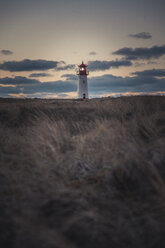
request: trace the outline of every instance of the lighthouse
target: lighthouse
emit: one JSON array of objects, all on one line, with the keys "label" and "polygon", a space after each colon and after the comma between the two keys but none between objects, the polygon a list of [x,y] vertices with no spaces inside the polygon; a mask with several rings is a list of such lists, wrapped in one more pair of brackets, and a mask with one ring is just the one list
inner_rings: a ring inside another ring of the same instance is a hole
[{"label": "lighthouse", "polygon": [[83,99],[89,98],[88,97],[88,88],[87,77],[89,74],[89,73],[86,69],[87,65],[84,64],[82,60],[82,64],[78,66],[79,68],[77,72],[78,78],[78,98]]}]

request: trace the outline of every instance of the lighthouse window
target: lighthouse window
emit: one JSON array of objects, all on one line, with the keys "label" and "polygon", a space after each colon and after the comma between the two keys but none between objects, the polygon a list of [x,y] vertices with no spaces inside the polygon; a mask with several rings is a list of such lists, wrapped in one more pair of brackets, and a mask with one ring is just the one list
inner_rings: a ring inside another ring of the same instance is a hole
[{"label": "lighthouse window", "polygon": [[85,83],[85,80],[83,80],[83,83]]},{"label": "lighthouse window", "polygon": [[82,68],[82,71],[84,71],[84,68]]}]

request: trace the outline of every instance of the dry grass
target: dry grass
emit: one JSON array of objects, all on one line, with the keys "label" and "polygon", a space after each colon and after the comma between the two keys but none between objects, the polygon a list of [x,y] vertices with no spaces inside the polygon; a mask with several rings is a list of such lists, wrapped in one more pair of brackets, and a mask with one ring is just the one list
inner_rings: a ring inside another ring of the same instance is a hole
[{"label": "dry grass", "polygon": [[27,248],[82,248],[130,248],[165,248],[165,126],[165,97],[145,97],[126,97],[114,99],[95,99],[87,101],[65,100],[32,100],[0,99],[0,214],[0,247]]}]

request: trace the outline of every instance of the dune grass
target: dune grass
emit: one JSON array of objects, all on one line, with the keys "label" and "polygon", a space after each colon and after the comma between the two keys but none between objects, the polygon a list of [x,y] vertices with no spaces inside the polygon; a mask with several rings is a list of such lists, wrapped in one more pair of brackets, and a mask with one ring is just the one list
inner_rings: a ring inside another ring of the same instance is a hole
[{"label": "dune grass", "polygon": [[0,99],[0,214],[0,247],[27,248],[82,248],[123,248],[127,247],[142,248],[165,248],[165,97],[155,96],[139,96],[137,97],[128,97],[95,99],[82,101],[75,100],[15,99]]}]

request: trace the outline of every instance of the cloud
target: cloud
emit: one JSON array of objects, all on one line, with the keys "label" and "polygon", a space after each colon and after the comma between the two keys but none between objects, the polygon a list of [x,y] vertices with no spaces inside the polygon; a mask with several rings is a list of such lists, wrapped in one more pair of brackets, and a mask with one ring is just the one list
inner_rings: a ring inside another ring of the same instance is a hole
[{"label": "cloud", "polygon": [[[157,78],[156,76],[160,76],[160,72],[159,74],[155,72],[155,74],[147,73],[149,74],[145,76],[140,74],[135,75],[132,77],[125,77],[114,76],[110,74],[106,74],[102,76],[93,77],[88,79],[89,91],[89,96],[98,96],[120,92],[158,92],[165,91],[165,78]],[[61,94],[65,97],[63,94],[70,94],[67,92],[74,92],[76,95],[77,86],[77,82],[74,82],[73,80],[45,82],[41,83],[39,80],[22,77],[17,77],[13,78],[4,78],[0,79],[0,96],[4,96],[13,94],[17,95],[21,93],[27,95],[29,98],[32,94],[40,96],[38,95],[46,96],[44,95],[54,94],[58,95]],[[2,87],[4,83],[6,87]]]},{"label": "cloud", "polygon": [[10,94],[19,94],[21,91],[19,87],[12,87],[9,85],[6,87],[4,87],[0,85],[0,97],[6,97]]},{"label": "cloud", "polygon": [[33,73],[28,76],[30,77],[48,77],[53,76],[51,74],[47,73]]},{"label": "cloud", "polygon": [[123,60],[109,61],[101,61],[98,60],[94,61],[88,61],[88,68],[90,71],[94,71],[105,70],[112,68],[118,68],[122,66],[131,66],[132,64],[131,62],[127,60]]},{"label": "cloud", "polygon": [[[6,70],[12,72],[31,71],[42,71],[52,69],[54,69],[58,71],[69,70],[71,70],[75,68],[75,65],[73,64],[68,64],[68,65],[63,61],[54,61],[44,60],[38,59],[40,60],[36,60],[24,59],[26,60],[18,61],[8,61],[1,64],[0,65],[0,69],[2,70]],[[34,77],[37,77],[37,73],[36,76]],[[41,74],[44,75],[44,74],[45,73]],[[34,73],[33,75],[35,75]]]},{"label": "cloud", "polygon": [[158,58],[164,55],[165,53],[165,45],[161,46],[154,46],[150,48],[136,48],[134,49],[126,47],[120,49],[112,53],[115,55],[119,55],[124,56],[125,59],[129,60],[133,60],[144,59],[148,60],[152,58]]},{"label": "cloud", "polygon": [[[0,81],[0,94],[6,93],[8,92],[11,94],[19,94],[20,92],[26,94],[34,94],[38,92],[41,93],[45,92],[48,93],[57,93],[74,92],[77,90],[77,86],[76,83],[69,81],[64,81],[58,80],[60,81],[45,82],[41,83],[39,80],[26,78],[27,77],[19,77],[11,78],[5,77],[7,78],[1,78]],[[9,87],[1,87],[4,85],[9,85]],[[10,85],[14,85],[16,87],[11,87]]]},{"label": "cloud", "polygon": [[88,54],[90,55],[96,55],[96,52],[93,51]]},{"label": "cloud", "polygon": [[8,94],[8,95],[15,98],[25,98],[29,96],[23,93],[15,94],[12,93]]},{"label": "cloud", "polygon": [[154,92],[122,92],[110,93],[99,95],[102,97],[109,97],[107,96],[114,97],[129,96],[139,96],[146,95],[144,96],[148,95],[151,96],[149,95],[158,96],[156,95],[165,96],[165,91],[158,91]]},{"label": "cloud", "polygon": [[28,71],[42,70],[46,70],[56,68],[59,62],[55,61],[41,60],[36,60],[24,59],[26,60],[18,61],[11,61],[5,62],[1,64],[0,65],[0,69],[3,70],[9,71],[11,72]]},{"label": "cloud", "polygon": [[[54,69],[60,71],[67,70],[71,70],[75,69],[75,64],[70,64],[66,65],[62,66],[63,65],[59,66],[59,65]],[[63,63],[64,65],[64,62]]]},{"label": "cloud", "polygon": [[150,69],[152,70],[137,71],[132,73],[132,75],[140,76],[145,77],[165,77],[165,69]]},{"label": "cloud", "polygon": [[77,97],[77,93],[75,92],[60,93],[56,93],[42,92],[43,93],[38,92],[37,93],[31,94],[27,94],[21,93],[17,94],[13,93],[15,94],[12,93],[5,96],[7,97],[7,96],[9,97],[10,96],[14,98],[23,98],[27,97],[32,98],[44,98],[48,99],[63,98],[75,98]]},{"label": "cloud", "polygon": [[6,78],[0,78],[0,84],[7,85],[23,85],[21,86],[26,85],[35,85],[40,83],[40,81],[34,79],[30,79],[25,77],[19,76],[18,76],[14,78],[4,77]]},{"label": "cloud", "polygon": [[0,53],[3,55],[12,55],[14,53],[12,51],[3,49],[4,50],[0,50]]},{"label": "cloud", "polygon": [[153,64],[161,64],[156,61],[149,61],[146,63],[150,65]]},{"label": "cloud", "polygon": [[[60,71],[72,69],[76,68],[74,64],[70,64],[66,65],[67,64],[63,61],[54,61],[44,60],[38,59],[40,60],[36,60],[24,59],[26,60],[18,61],[8,61],[1,64],[0,65],[0,69],[12,72],[32,71],[42,71],[46,70],[53,69]],[[38,74],[32,74],[34,78],[35,77],[40,77],[36,75]],[[42,75],[43,78],[44,74],[44,72]],[[45,73],[45,76],[48,76],[48,74],[46,75]]]},{"label": "cloud", "polygon": [[135,62],[134,65],[136,67],[141,67],[147,65],[144,63]]},{"label": "cloud", "polygon": [[148,39],[152,38],[152,35],[148,32],[139,32],[141,33],[131,34],[128,36],[134,38],[139,39]]},{"label": "cloud", "polygon": [[89,78],[88,83],[89,81],[89,92],[92,94],[103,95],[101,94],[120,92],[148,92],[165,91],[165,79],[158,79],[154,77],[142,77],[144,76],[127,77],[123,78],[123,77],[114,76],[110,74],[105,74],[107,75],[97,77]]},{"label": "cloud", "polygon": [[73,81],[71,80],[76,80],[79,78],[74,74],[64,74],[60,77],[65,78],[67,79],[65,80]]}]

